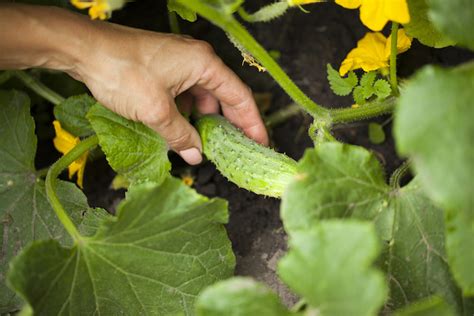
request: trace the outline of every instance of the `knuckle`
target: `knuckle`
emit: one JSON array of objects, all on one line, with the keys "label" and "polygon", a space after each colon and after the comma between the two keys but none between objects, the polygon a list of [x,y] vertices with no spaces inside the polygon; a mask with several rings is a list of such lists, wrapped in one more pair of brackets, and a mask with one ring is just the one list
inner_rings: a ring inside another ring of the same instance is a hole
[{"label": "knuckle", "polygon": [[215,53],[213,47],[209,43],[204,41],[196,40],[193,45],[194,45],[196,50],[202,54],[205,55],[214,55]]},{"label": "knuckle", "polygon": [[139,121],[143,122],[145,125],[156,128],[165,128],[171,124],[171,110],[169,106],[162,101],[161,102],[155,103],[150,106],[146,107],[144,111],[141,111],[141,114],[139,118]]},{"label": "knuckle", "polygon": [[191,141],[191,134],[188,132],[183,132],[173,138],[168,140],[168,145],[175,150],[179,150],[177,151],[184,149],[189,146],[185,146]]}]

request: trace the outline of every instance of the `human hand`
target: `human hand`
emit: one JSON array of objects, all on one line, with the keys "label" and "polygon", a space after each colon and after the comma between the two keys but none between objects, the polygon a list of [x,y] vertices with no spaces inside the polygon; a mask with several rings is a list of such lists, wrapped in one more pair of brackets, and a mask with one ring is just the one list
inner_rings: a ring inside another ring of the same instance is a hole
[{"label": "human hand", "polygon": [[221,107],[224,115],[250,137],[263,144],[268,144],[268,136],[250,90],[215,54],[210,45],[205,42],[171,34],[163,34],[134,29],[108,23],[94,22],[95,26],[89,36],[91,49],[77,59],[77,64],[71,74],[86,84],[96,99],[111,110],[129,119],[142,122],[159,133],[168,143],[171,149],[181,155],[184,160],[190,164],[200,164],[202,148],[200,138],[197,132],[179,112],[175,103],[175,97],[180,96],[180,103],[188,108],[194,103],[201,114],[217,113]]}]

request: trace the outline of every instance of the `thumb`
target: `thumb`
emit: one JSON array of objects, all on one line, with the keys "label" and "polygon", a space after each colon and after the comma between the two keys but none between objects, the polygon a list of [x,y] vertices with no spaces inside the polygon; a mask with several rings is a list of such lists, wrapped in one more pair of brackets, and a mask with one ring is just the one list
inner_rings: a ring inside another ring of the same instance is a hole
[{"label": "thumb", "polygon": [[170,97],[157,104],[149,111],[144,116],[143,123],[158,132],[167,142],[170,148],[181,156],[188,164],[193,165],[199,164],[202,160],[202,147],[199,135],[195,129],[178,111],[173,99]]}]

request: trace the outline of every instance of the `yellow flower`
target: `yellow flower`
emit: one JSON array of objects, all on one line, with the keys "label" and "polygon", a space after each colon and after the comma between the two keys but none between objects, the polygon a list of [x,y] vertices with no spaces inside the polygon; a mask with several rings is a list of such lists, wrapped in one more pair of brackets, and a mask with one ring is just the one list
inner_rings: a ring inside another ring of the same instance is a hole
[{"label": "yellow flower", "polygon": [[[389,66],[389,60],[391,48],[391,36],[387,39],[382,33],[376,32],[372,32],[366,34],[362,39],[358,41],[356,48],[352,49],[342,63],[339,70],[340,75],[343,76],[351,70],[363,68],[362,69],[366,72],[385,68]],[[407,51],[411,45],[411,39],[405,33],[403,29],[399,29],[397,35],[397,54]]]},{"label": "yellow flower", "polygon": [[85,9],[89,8],[89,15],[91,19],[95,19],[100,18],[98,19],[104,20],[110,17],[112,11],[122,8],[127,0],[71,0],[72,5],[79,9]]},{"label": "yellow flower", "polygon": [[355,9],[360,7],[360,18],[364,25],[374,31],[381,31],[388,21],[392,21],[404,24],[408,23],[410,21],[410,17],[408,7],[406,0],[335,0],[336,3],[348,9]]},{"label": "yellow flower", "polygon": [[[74,148],[80,141],[79,137],[76,137],[65,130],[63,130],[59,121],[55,120],[53,124],[55,130],[56,136],[53,140],[54,145],[56,149],[64,155]],[[77,174],[77,183],[79,187],[83,188],[83,179],[85,167],[87,160],[88,152],[86,152],[78,159],[72,163],[68,167],[70,180],[76,172]]]},{"label": "yellow flower", "polygon": [[191,187],[194,183],[194,177],[192,175],[188,174],[183,174],[182,176],[181,174],[182,181],[185,185]]}]

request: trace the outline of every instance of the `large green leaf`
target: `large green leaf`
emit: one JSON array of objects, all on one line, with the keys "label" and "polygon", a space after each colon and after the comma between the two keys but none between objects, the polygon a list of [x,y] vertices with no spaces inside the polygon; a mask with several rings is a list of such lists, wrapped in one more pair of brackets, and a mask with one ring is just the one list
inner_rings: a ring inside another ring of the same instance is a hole
[{"label": "large green leaf", "polygon": [[[0,313],[4,313],[18,309],[21,305],[21,300],[11,290],[6,287],[5,278],[9,262],[28,243],[33,240],[52,238],[64,243],[70,242],[68,236],[52,210],[46,198],[44,181],[37,176],[34,165],[34,161],[36,150],[36,137],[34,133],[34,122],[30,114],[29,100],[25,93],[14,91],[0,91],[0,218],[2,234],[0,238]],[[69,211],[74,222],[79,222],[81,215],[88,207],[85,196],[74,184],[58,181],[58,195]]]},{"label": "large green leaf", "polygon": [[450,273],[445,247],[445,233],[444,212],[435,206],[423,192],[420,183],[415,179],[406,186],[398,190],[391,192],[387,207],[382,212],[380,217],[386,220],[383,226],[388,228],[387,235],[391,235],[391,238],[386,240],[387,247],[381,260],[389,276],[391,295],[390,307],[399,308],[425,297],[436,295],[442,296],[449,304],[461,310],[462,306],[461,292],[457,287]]},{"label": "large green leaf", "polygon": [[14,260],[8,278],[10,285],[18,291],[32,307],[36,315],[119,315],[173,315],[181,311],[188,315],[193,314],[194,299],[204,287],[231,275],[235,264],[235,259],[223,225],[228,217],[226,201],[219,199],[209,200],[183,184],[177,179],[168,178],[161,186],[151,183],[145,183],[130,188],[126,200],[119,205],[116,218],[107,218],[93,237],[84,237],[71,248],[64,248],[54,241],[34,242]]},{"label": "large green leaf", "polygon": [[289,186],[282,199],[282,218],[287,232],[291,235],[318,225],[321,219],[333,217],[352,217],[360,219],[370,219],[374,221],[378,232],[385,245],[381,263],[388,275],[391,292],[390,308],[399,307],[436,294],[443,296],[447,302],[461,309],[461,294],[451,277],[445,250],[445,236],[444,213],[431,202],[426,196],[417,180],[402,188],[393,188],[384,183],[383,170],[373,154],[360,147],[334,143],[324,143],[316,148],[307,151],[298,166],[298,175]]},{"label": "large green leaf", "polygon": [[90,110],[87,116],[99,138],[99,142],[102,149],[105,153],[108,161],[113,169],[120,174],[122,174],[131,182],[137,182],[152,181],[160,184],[169,174],[171,167],[167,154],[168,148],[166,141],[155,132],[141,123],[131,121],[124,118],[107,109],[99,104],[95,104]]},{"label": "large green leaf", "polygon": [[474,125],[472,121],[474,114],[473,102],[474,98],[474,62],[452,69],[443,69],[432,66],[427,66],[417,73],[406,85],[402,93],[396,112],[394,127],[394,134],[397,144],[398,152],[413,157],[414,167],[430,197],[445,209],[462,210],[473,212],[474,201],[472,171],[474,167],[474,148],[472,144],[474,137]]},{"label": "large green leaf", "polygon": [[370,266],[377,257],[380,247],[376,232],[372,224],[350,220],[325,220],[309,229],[294,232],[289,239],[290,251],[278,264],[278,273],[288,286],[304,298],[316,315],[359,315],[363,316],[376,315],[383,304],[388,293],[383,274]]},{"label": "large green leaf", "polygon": [[449,211],[446,218],[447,232],[447,250],[449,261],[454,277],[463,290],[465,296],[474,296],[474,253],[473,249],[474,245],[474,213],[465,211]]},{"label": "large green leaf", "polygon": [[196,302],[196,314],[200,316],[246,316],[250,315],[269,316],[282,316],[295,315],[290,313],[282,304],[277,295],[265,286],[249,278],[241,277],[235,277],[228,280],[222,281],[215,284],[203,291]]},{"label": "large green leaf", "polygon": [[92,135],[94,131],[89,121],[87,120],[86,115],[89,110],[96,102],[92,97],[86,94],[74,96],[68,98],[64,101],[54,107],[54,114],[57,120],[59,120],[63,128],[74,135],[82,137]]},{"label": "large green leaf", "polygon": [[408,0],[407,2],[410,14],[410,22],[403,27],[408,35],[416,38],[423,44],[431,47],[440,48],[455,44],[455,43],[443,34],[433,25],[428,16],[428,7],[427,0]]},{"label": "large green leaf", "polygon": [[429,16],[436,27],[460,45],[467,47],[474,51],[474,33],[470,30],[474,30],[474,2],[471,0],[429,0],[430,9],[429,12]]},{"label": "large green leaf", "polygon": [[380,212],[386,203],[386,199],[389,189],[385,183],[383,170],[374,155],[361,147],[346,145],[334,142],[335,143],[325,143],[315,149],[307,150],[303,158],[299,161],[296,180],[290,183],[282,199],[281,214],[285,228],[289,232],[296,230],[309,228],[318,223],[321,218],[344,217],[353,215],[358,218],[372,219]]}]

